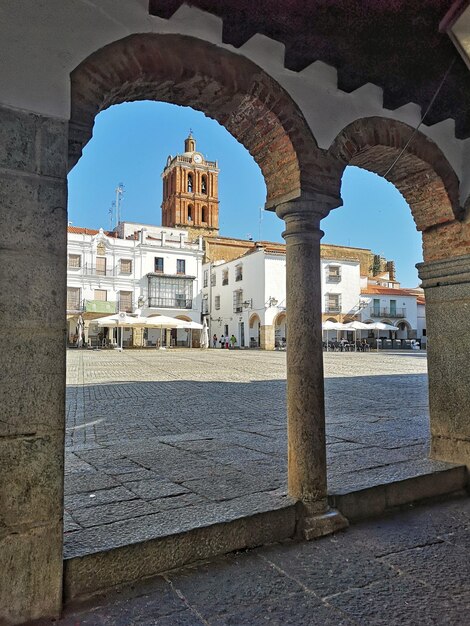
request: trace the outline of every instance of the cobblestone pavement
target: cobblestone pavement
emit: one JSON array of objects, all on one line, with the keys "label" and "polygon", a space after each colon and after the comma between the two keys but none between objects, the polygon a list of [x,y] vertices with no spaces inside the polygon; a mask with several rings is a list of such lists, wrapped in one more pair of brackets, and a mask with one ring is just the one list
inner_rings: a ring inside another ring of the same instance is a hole
[{"label": "cobblestone pavement", "polygon": [[70,610],[59,622],[59,626],[213,626],[304,625],[308,626],[395,625],[425,626],[438,625],[466,626],[469,622],[470,598],[470,500],[466,498],[417,508],[353,526],[346,532],[311,542],[275,545],[224,557],[175,572],[94,600],[92,607]]},{"label": "cobblestone pavement", "polygon": [[[65,556],[78,556],[180,530],[197,518],[201,523],[223,511],[252,506],[277,508],[286,491],[286,463],[285,352],[197,350],[68,351],[65,507]],[[329,486],[330,493],[367,487],[390,476],[402,478],[429,470],[426,375],[425,353],[371,353],[325,353]]]}]

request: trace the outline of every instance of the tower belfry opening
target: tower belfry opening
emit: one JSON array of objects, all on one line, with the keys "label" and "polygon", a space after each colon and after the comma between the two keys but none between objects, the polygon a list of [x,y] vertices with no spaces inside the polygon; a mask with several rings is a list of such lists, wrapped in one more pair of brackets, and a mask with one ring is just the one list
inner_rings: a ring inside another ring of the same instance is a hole
[{"label": "tower belfry opening", "polygon": [[219,232],[218,212],[219,208],[218,189],[218,175],[219,171],[217,161],[208,161],[202,153],[197,151],[195,139],[191,130],[184,142],[184,152],[175,156],[169,156],[162,174],[163,183],[162,226],[188,229],[196,236],[216,236]]}]

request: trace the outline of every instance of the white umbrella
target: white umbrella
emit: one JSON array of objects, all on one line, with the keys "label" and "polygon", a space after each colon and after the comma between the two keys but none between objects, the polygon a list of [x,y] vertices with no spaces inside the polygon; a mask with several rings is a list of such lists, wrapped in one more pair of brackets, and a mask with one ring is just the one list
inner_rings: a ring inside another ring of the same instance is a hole
[{"label": "white umbrella", "polygon": [[[124,312],[119,312],[119,313],[94,320],[99,326],[108,327],[117,327],[121,328],[128,327],[136,327],[144,325],[142,318],[137,317],[133,317]],[[121,329],[120,338],[120,350],[124,349],[123,348],[123,333]]]},{"label": "white umbrella", "polygon": [[353,321],[348,323],[344,324],[345,328],[352,330],[354,333],[354,350],[357,351],[357,347],[356,340],[357,330],[368,330],[370,329],[370,325],[364,323],[359,321]]},{"label": "white umbrella", "polygon": [[399,330],[395,326],[381,322],[373,322],[375,323],[367,324],[368,328],[374,329],[377,330],[377,351],[379,348],[379,332],[380,330],[391,331],[395,331]]},{"label": "white umbrella", "polygon": [[182,320],[168,316],[160,315],[154,315],[154,316],[143,318],[142,316],[141,318],[144,322],[144,327],[151,328],[160,328],[160,347],[162,343],[162,333],[163,329],[184,328],[184,324],[189,323]]},{"label": "white umbrella", "polygon": [[78,334],[77,343],[77,347],[80,348],[83,346],[83,331],[84,323],[82,315],[80,313],[78,320],[76,330],[77,336]]},{"label": "white umbrella", "polygon": [[327,332],[327,351],[329,351],[329,344],[328,331],[331,330],[343,330],[345,326],[342,323],[338,322],[334,322],[330,320],[326,320],[322,325],[322,330],[326,330]]},{"label": "white umbrella", "polygon": [[188,322],[175,318],[169,316],[159,315],[148,317],[141,317],[138,319],[142,320],[142,326],[149,328],[163,328],[167,329],[180,328],[186,328],[185,324],[188,324]]},{"label": "white umbrella", "polygon": [[201,348],[205,349],[209,348],[209,340],[207,324],[205,317],[204,320],[201,332],[200,342]]},{"label": "white umbrella", "polygon": [[197,322],[193,321],[177,320],[183,324],[177,328],[182,328],[196,330],[201,330],[203,329],[203,325]]},{"label": "white umbrella", "polygon": [[100,318],[94,320],[99,326],[110,327],[123,327],[143,325],[142,318],[136,317],[131,316],[124,312],[120,312],[113,315],[108,316]]}]

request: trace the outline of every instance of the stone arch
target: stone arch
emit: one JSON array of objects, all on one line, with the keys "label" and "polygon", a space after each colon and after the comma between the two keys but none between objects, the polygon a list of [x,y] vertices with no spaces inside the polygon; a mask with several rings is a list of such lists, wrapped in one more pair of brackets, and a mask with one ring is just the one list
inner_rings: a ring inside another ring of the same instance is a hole
[{"label": "stone arch", "polygon": [[[409,334],[412,329],[411,325],[406,319],[402,319],[402,320],[397,321],[395,325],[397,328],[397,339],[407,339],[409,338]],[[405,327],[403,328],[400,327]]]},{"label": "stone arch", "polygon": [[321,192],[336,191],[337,185],[325,152],[318,149],[310,129],[298,107],[284,89],[259,67],[246,58],[196,38],[181,35],[148,33],[132,35],[114,42],[98,50],[80,63],[71,74],[71,115],[69,129],[69,166],[73,167],[80,157],[84,146],[91,138],[95,115],[109,106],[127,101],[150,99],[191,107],[218,121],[249,151],[261,169],[266,182],[267,194],[266,208],[273,208],[283,202]]},{"label": "stone arch", "polygon": [[191,203],[189,203],[187,207],[186,216],[186,223],[190,223],[194,221],[194,213],[195,213],[194,209],[194,205]]},{"label": "stone arch", "polygon": [[461,219],[463,214],[459,200],[459,181],[453,169],[442,152],[435,143],[421,132],[416,131],[410,144],[406,145],[415,129],[400,121],[378,117],[370,117],[357,120],[345,127],[337,136],[327,152],[342,163],[343,169],[348,165],[354,165],[383,176],[403,149],[407,147],[397,163],[385,177],[390,182],[400,191],[409,205],[418,230],[423,231]]},{"label": "stone arch", "polygon": [[253,348],[259,348],[261,344],[261,319],[257,312],[250,314],[249,321],[249,346]]},{"label": "stone arch", "polygon": [[273,321],[274,333],[274,341],[275,347],[284,347],[287,339],[287,315],[285,311],[283,311],[278,313],[275,317]]}]

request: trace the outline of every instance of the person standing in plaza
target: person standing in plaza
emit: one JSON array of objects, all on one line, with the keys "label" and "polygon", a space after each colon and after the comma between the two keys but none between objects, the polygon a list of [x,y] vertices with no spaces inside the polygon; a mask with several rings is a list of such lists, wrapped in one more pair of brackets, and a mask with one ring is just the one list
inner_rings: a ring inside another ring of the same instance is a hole
[{"label": "person standing in plaza", "polygon": [[230,346],[232,350],[234,348],[237,341],[235,336],[232,334],[229,341],[230,341]]},{"label": "person standing in plaza", "polygon": [[222,350],[225,346],[225,338],[223,333],[220,338],[220,346]]},{"label": "person standing in plaza", "polygon": [[213,348],[216,348],[217,346],[217,336],[215,333],[213,336]]},{"label": "person standing in plaza", "polygon": [[229,349],[230,343],[230,338],[227,333],[227,336],[225,338],[225,348],[228,349]]}]

